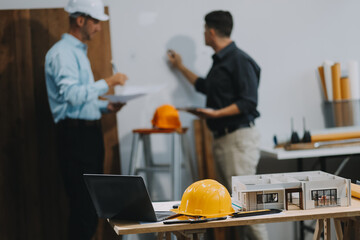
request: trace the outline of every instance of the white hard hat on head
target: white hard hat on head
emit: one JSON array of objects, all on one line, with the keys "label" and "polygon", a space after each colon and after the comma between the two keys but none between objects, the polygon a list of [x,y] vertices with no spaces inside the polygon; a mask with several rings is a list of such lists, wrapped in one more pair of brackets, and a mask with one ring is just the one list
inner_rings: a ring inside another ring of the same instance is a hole
[{"label": "white hard hat on head", "polygon": [[103,0],[69,0],[69,1],[66,7],[65,6],[65,11],[69,13],[70,14],[78,12],[83,13],[89,15],[93,18],[98,20],[105,21],[109,19],[108,14],[107,16],[104,12],[104,5],[102,1]]}]

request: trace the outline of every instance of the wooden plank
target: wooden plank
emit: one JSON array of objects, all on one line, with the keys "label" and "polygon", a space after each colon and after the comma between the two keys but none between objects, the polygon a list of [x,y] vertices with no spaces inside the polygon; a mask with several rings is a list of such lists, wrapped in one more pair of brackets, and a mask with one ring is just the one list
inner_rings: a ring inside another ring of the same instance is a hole
[{"label": "wooden plank", "polygon": [[[21,198],[25,207],[25,211],[24,215],[28,217],[24,222],[23,226],[26,233],[26,239],[42,239],[42,228],[41,219],[38,208],[33,208],[40,202],[41,194],[39,187],[39,173],[42,169],[38,159],[39,143],[34,138],[37,134],[35,113],[36,105],[34,94],[33,63],[32,62],[31,34],[30,27],[30,14],[29,10],[16,10],[14,15],[15,19],[15,32],[16,66],[16,79],[14,79],[18,87],[17,91],[19,96],[18,117],[21,121],[23,151],[24,157],[21,161],[17,163],[20,168],[19,174],[22,180],[26,185]],[[27,224],[31,220],[31,227]]]},{"label": "wooden plank", "polygon": [[325,220],[324,218],[324,240],[331,240],[331,229],[330,218],[326,218]]},{"label": "wooden plank", "polygon": [[205,156],[204,157],[206,164],[206,178],[215,179],[216,179],[216,172],[213,154],[213,138],[212,134],[208,128],[206,124],[205,120],[202,120],[203,129],[204,147],[204,152]]},{"label": "wooden plank", "polygon": [[206,175],[205,174],[205,169],[203,157],[203,150],[204,152],[203,145],[203,140],[202,127],[201,123],[199,119],[195,119],[193,122],[194,129],[195,147],[196,153],[196,157],[198,169],[198,173],[199,179],[204,179]]},{"label": "wooden plank", "polygon": [[324,225],[324,221],[323,219],[319,219],[316,221],[315,232],[314,230],[313,240],[320,240],[321,238],[321,234],[323,231]]},{"label": "wooden plank", "polygon": [[[14,39],[15,35],[15,28],[14,11],[8,10],[2,10],[0,16],[0,78],[0,88],[2,92],[0,95],[0,130],[1,134],[0,141],[1,156],[0,167],[0,197],[0,226],[7,226],[1,228],[1,238],[11,237],[15,239],[24,239],[24,234],[17,230],[19,225],[23,222],[19,215],[13,213],[25,213],[25,207],[22,203],[22,200],[18,198],[23,190],[21,176],[19,173],[20,168],[18,163],[21,162],[24,156],[23,146],[19,140],[21,136],[21,122],[18,116],[18,107],[20,102],[16,77],[16,60],[15,43]],[[12,181],[9,183],[9,178]]]},{"label": "wooden plank", "polygon": [[337,219],[334,219],[334,223],[336,235],[337,240],[343,240],[343,233],[341,225],[341,221]]},{"label": "wooden plank", "polygon": [[[52,45],[60,39],[61,33],[67,30],[68,20],[67,15],[63,9],[34,9],[30,11],[31,19],[31,38],[34,87],[34,94],[36,105],[36,128],[41,130],[37,131],[36,138],[40,147],[38,159],[40,168],[48,170],[46,171],[39,171],[39,179],[47,179],[47,181],[39,181],[40,192],[46,193],[46,197],[40,198],[41,208],[41,222],[46,222],[42,230],[43,238],[50,238],[65,239],[67,236],[67,222],[68,212],[67,199],[59,169],[59,164],[57,159],[56,136],[56,132],[55,127],[48,103],[44,71],[45,55]],[[54,238],[54,232],[59,232]]]}]

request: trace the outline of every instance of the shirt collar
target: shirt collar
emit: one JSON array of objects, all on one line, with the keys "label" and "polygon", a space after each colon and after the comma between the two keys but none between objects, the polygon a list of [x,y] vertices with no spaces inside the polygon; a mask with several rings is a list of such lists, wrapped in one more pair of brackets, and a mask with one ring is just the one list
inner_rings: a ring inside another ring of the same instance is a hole
[{"label": "shirt collar", "polygon": [[236,49],[236,44],[233,42],[232,42],[229,44],[217,53],[216,53],[212,56],[213,60],[221,60],[223,58],[229,53]]},{"label": "shirt collar", "polygon": [[62,39],[66,40],[67,42],[76,47],[85,50],[83,51],[87,51],[87,45],[72,35],[67,33],[65,33],[62,35]]}]

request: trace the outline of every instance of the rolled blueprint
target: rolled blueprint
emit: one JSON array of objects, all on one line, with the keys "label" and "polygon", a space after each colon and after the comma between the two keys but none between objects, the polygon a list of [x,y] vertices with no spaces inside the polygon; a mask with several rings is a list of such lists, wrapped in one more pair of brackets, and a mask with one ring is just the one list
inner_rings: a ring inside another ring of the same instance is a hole
[{"label": "rolled blueprint", "polygon": [[357,61],[349,61],[348,64],[348,71],[350,84],[351,90],[352,99],[360,99],[360,92],[359,73],[359,65]]},{"label": "rolled blueprint", "polygon": [[348,77],[343,77],[340,79],[341,93],[341,99],[344,100],[350,100],[351,98],[351,91],[349,79]]},{"label": "rolled blueprint", "polygon": [[331,101],[333,100],[332,80],[331,66],[335,63],[334,62],[327,60],[325,60],[323,65],[324,67],[324,71],[326,87],[327,88],[328,100]]},{"label": "rolled blueprint", "polygon": [[332,80],[333,94],[333,100],[336,101],[341,100],[341,89],[340,85],[341,71],[340,63],[336,63],[332,66],[331,67]]},{"label": "rolled blueprint", "polygon": [[360,138],[360,131],[353,131],[349,132],[342,132],[332,133],[318,134],[314,134],[311,136],[311,140],[314,142],[323,141],[330,141],[346,139],[359,138]]},{"label": "rolled blueprint", "polygon": [[319,66],[318,69],[319,76],[321,81],[321,84],[324,96],[325,101],[328,101],[328,96],[326,86],[324,72],[324,68],[323,66]]}]

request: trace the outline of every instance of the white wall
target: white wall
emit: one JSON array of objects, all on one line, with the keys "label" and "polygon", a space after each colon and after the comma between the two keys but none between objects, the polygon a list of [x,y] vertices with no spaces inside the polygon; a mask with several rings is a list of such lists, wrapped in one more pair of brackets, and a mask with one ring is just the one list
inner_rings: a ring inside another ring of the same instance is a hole
[{"label": "white wall", "polygon": [[[131,129],[151,126],[150,121],[155,108],[163,104],[168,103],[180,106],[204,104],[204,98],[196,93],[179,74],[175,73],[168,67],[165,56],[167,48],[173,48],[183,54],[184,62],[195,72],[201,75],[206,74],[211,65],[212,50],[204,45],[203,34],[203,16],[211,10],[220,9],[231,10],[235,23],[232,37],[240,48],[246,51],[258,62],[262,69],[259,99],[259,110],[262,116],[255,122],[261,132],[264,144],[270,144],[273,134],[290,134],[290,118],[294,117],[296,130],[302,133],[302,117],[306,117],[308,129],[318,129],[324,127],[321,109],[321,99],[320,86],[314,70],[326,59],[343,62],[353,59],[360,60],[360,34],[358,30],[360,23],[360,2],[356,0],[305,0],[299,1],[277,0],[183,0],[179,1],[163,0],[146,1],[142,0],[108,0],[104,2],[110,7],[112,49],[113,59],[119,70],[125,72],[129,77],[128,84],[145,85],[168,83],[167,88],[158,94],[150,95],[130,102],[118,115],[119,131],[123,169],[127,171],[131,142]],[[31,8],[44,8],[63,7],[68,0],[31,0],[2,1],[0,9]],[[154,148],[157,159],[167,159],[168,149],[165,138],[158,138]],[[192,116],[181,112],[182,125],[191,127]],[[289,232],[283,233],[283,239],[287,239],[291,233],[291,227]]]},{"label": "white wall", "polygon": [[[315,70],[326,59],[343,62],[353,59],[358,60],[360,49],[360,33],[356,30],[360,17],[357,13],[360,2],[353,0],[342,1],[330,0],[304,1],[268,0],[228,0],[224,1],[208,0],[196,0],[168,1],[164,0],[138,1],[110,1],[112,25],[112,47],[114,60],[121,70],[127,73],[130,78],[128,84],[142,84],[146,85],[168,83],[168,88],[160,93],[130,102],[119,114],[119,129],[123,164],[129,157],[131,142],[130,130],[134,128],[151,126],[150,121],[157,106],[168,103],[178,106],[204,104],[204,98],[195,92],[177,72],[173,72],[167,64],[165,55],[168,48],[173,48],[183,54],[185,64],[196,73],[205,76],[211,65],[212,48],[204,46],[203,34],[204,14],[215,9],[229,9],[234,17],[235,25],[232,37],[238,46],[253,56],[262,68],[259,99],[259,109],[262,116],[255,122],[261,132],[263,144],[272,144],[272,135],[290,135],[290,117],[294,118],[296,130],[302,135],[302,118],[306,117],[308,129],[319,129],[324,127],[321,105],[322,101],[319,82]],[[180,113],[184,125],[191,126],[192,117],[185,113]],[[159,143],[155,150],[160,155],[167,149]]]}]

